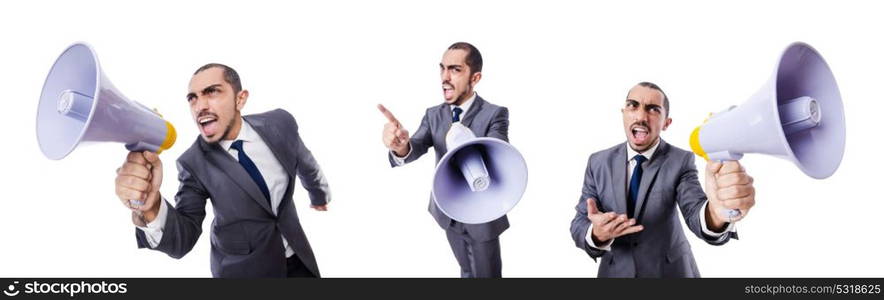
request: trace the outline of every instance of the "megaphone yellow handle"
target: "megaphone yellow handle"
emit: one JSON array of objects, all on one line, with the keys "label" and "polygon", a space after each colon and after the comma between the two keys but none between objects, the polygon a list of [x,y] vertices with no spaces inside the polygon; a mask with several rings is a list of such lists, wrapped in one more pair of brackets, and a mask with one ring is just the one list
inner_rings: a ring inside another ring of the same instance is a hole
[{"label": "megaphone yellow handle", "polygon": [[702,147],[699,140],[699,133],[702,125],[696,127],[692,132],[690,136],[689,144],[691,148],[692,152],[708,161],[709,159],[706,153]]},{"label": "megaphone yellow handle", "polygon": [[165,123],[167,129],[166,136],[163,142],[158,149],[157,154],[158,154],[167,149],[171,148],[174,144],[177,138],[177,133],[174,127],[170,122],[166,121]]}]

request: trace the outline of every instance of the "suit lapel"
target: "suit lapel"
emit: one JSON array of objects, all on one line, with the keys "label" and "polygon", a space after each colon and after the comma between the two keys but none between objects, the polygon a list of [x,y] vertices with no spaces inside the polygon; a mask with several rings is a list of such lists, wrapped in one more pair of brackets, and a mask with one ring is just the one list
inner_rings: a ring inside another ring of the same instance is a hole
[{"label": "suit lapel", "polygon": [[[281,164],[288,174],[288,178],[289,186],[293,183],[292,178],[297,174],[293,164],[289,163],[290,155],[287,155],[290,148],[285,145],[285,140],[281,133],[273,127],[267,125],[264,119],[256,116],[245,116],[244,118],[267,145],[279,163]],[[292,191],[290,186],[285,195],[280,203],[280,207],[285,202],[284,199],[290,199],[288,193]]]},{"label": "suit lapel", "polygon": [[449,130],[453,122],[452,117],[451,106],[448,104],[443,104],[439,110],[437,116],[440,121],[436,124],[438,125],[437,129],[441,131],[434,132],[434,136],[436,136],[441,143],[442,147],[438,147],[438,145],[434,145],[437,151],[443,154],[447,152],[446,137]]},{"label": "suit lapel", "polygon": [[271,126],[267,126],[266,122],[262,119],[255,116],[245,116],[245,119],[262,139],[267,145],[275,157],[284,168],[290,177],[295,175],[297,171],[293,169],[293,165],[289,163],[288,147],[284,143],[285,140],[278,131]]},{"label": "suit lapel", "polygon": [[247,193],[255,201],[269,213],[273,215],[269,202],[260,190],[255,182],[244,168],[227,152],[218,144],[208,144],[200,138],[200,144],[203,145],[203,149],[208,161],[223,170],[225,175],[229,177],[233,182]]},{"label": "suit lapel", "polygon": [[637,219],[639,216],[647,197],[648,192],[656,177],[662,164],[665,160],[667,145],[661,138],[660,143],[656,151],[647,165],[643,170],[641,182],[639,188],[639,192],[634,215]]},{"label": "suit lapel", "polygon": [[626,189],[628,188],[626,184],[626,168],[628,168],[628,163],[626,159],[626,145],[622,144],[618,149],[613,157],[612,165],[613,181],[612,179],[613,188],[610,190],[613,190],[615,194],[615,213],[622,214],[626,213],[627,206]]},{"label": "suit lapel", "polygon": [[292,199],[293,192],[294,188],[294,181],[290,179],[292,178],[290,175],[288,183],[287,188],[281,202],[280,203],[278,209],[278,215],[281,216],[284,210],[288,203],[293,201],[287,201],[284,199]]},{"label": "suit lapel", "polygon": [[484,100],[480,97],[477,94],[474,102],[462,119],[461,122],[464,126],[470,128],[470,126],[480,110],[481,110],[484,103]]},{"label": "suit lapel", "polygon": [[[461,119],[461,124],[470,129],[477,137],[481,137],[485,135],[484,131],[481,133],[470,127],[473,121],[476,117],[484,104],[484,100],[477,95],[471,107]],[[439,112],[439,116],[442,120],[439,128],[443,130],[440,137],[442,142],[446,141],[446,137],[453,122],[452,117],[452,109],[450,104],[443,104]],[[447,144],[445,147],[441,149],[443,154],[447,152]]]}]

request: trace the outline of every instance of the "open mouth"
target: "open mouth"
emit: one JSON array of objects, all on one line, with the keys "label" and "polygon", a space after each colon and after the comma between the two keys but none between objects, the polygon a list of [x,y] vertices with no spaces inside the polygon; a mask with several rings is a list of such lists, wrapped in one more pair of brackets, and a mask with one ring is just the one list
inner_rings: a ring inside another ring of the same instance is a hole
[{"label": "open mouth", "polygon": [[205,136],[211,136],[215,134],[217,130],[217,116],[211,114],[207,114],[198,118],[197,121],[201,131]]},{"label": "open mouth", "polygon": [[634,126],[633,126],[631,131],[633,139],[636,144],[642,144],[648,141],[649,131],[647,127],[640,125],[636,125]]},{"label": "open mouth", "polygon": [[444,84],[442,86],[443,92],[445,99],[449,99],[453,98],[454,94],[454,87],[450,85]]}]

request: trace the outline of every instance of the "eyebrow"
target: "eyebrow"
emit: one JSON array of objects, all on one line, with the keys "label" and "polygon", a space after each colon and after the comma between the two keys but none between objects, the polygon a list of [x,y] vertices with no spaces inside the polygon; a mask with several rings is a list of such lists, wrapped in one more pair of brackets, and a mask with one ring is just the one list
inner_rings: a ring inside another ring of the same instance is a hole
[{"label": "eyebrow", "polygon": [[[644,104],[645,107],[648,108],[652,109],[655,108],[662,108],[662,106],[655,104]],[[633,99],[629,99],[627,98],[625,102],[632,104],[638,105],[642,104],[638,101]]]},{"label": "eyebrow", "polygon": [[[221,87],[221,84],[213,84],[203,88],[200,92],[200,94],[206,94],[213,89],[217,89],[217,88]],[[193,92],[189,92],[186,97],[188,100],[194,97],[196,97],[196,94]]]},{"label": "eyebrow", "polygon": [[448,65],[446,66],[441,63],[439,64],[440,68],[446,69],[463,68],[463,66],[458,64]]}]

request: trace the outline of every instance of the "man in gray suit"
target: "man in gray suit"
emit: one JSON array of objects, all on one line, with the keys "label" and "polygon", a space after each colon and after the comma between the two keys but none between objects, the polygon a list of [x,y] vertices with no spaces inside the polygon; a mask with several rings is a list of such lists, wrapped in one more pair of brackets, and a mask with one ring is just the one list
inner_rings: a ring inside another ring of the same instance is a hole
[{"label": "man in gray suit", "polygon": [[[179,259],[191,250],[201,234],[201,225],[205,215],[206,198],[212,201],[215,218],[211,225],[211,270],[214,277],[319,277],[320,273],[312,250],[301,226],[292,199],[295,177],[300,178],[302,186],[307,189],[313,209],[325,211],[330,198],[327,182],[314,158],[298,134],[298,125],[290,114],[280,109],[259,114],[240,116],[248,97],[248,91],[242,89],[239,77],[233,68],[219,64],[208,64],[198,69],[191,79],[187,96],[193,118],[202,134],[177,160],[179,186],[174,207],[160,197],[159,191],[162,180],[162,163],[154,152],[130,152],[125,163],[117,170],[116,193],[121,201],[132,210],[138,247],[160,251]],[[130,200],[139,201],[142,205],[132,205]]]},{"label": "man in gray suit", "polygon": [[[383,133],[383,142],[390,151],[388,155],[391,166],[397,167],[416,160],[428,151],[429,146],[434,148],[437,163],[447,151],[445,138],[452,123],[458,122],[470,129],[478,137],[492,137],[508,142],[508,112],[507,108],[492,104],[477,95],[474,90],[481,78],[482,60],[480,52],[471,44],[458,42],[448,48],[439,64],[444,103],[428,108],[417,131],[409,138],[408,132],[390,112],[380,104],[379,108],[388,120]],[[508,218],[504,216],[487,223],[475,224],[465,224],[449,218],[435,204],[431,195],[429,211],[439,225],[445,230],[449,243],[461,269],[461,277],[501,277],[501,264],[499,235],[509,227]]]},{"label": "man in gray suit", "polygon": [[[699,272],[677,214],[676,205],[680,209],[688,228],[697,236],[712,245],[721,245],[738,236],[733,224],[745,217],[754,203],[754,190],[751,178],[738,162],[708,162],[705,175],[706,187],[705,193],[699,183],[693,154],[666,143],[658,135],[671,124],[668,98],[658,85],[643,81],[629,91],[622,112],[627,142],[593,154],[588,160],[582,192],[570,230],[577,247],[585,251],[594,260],[602,256],[598,277],[700,277]],[[729,217],[725,212],[730,209],[740,210],[741,216]]]}]

